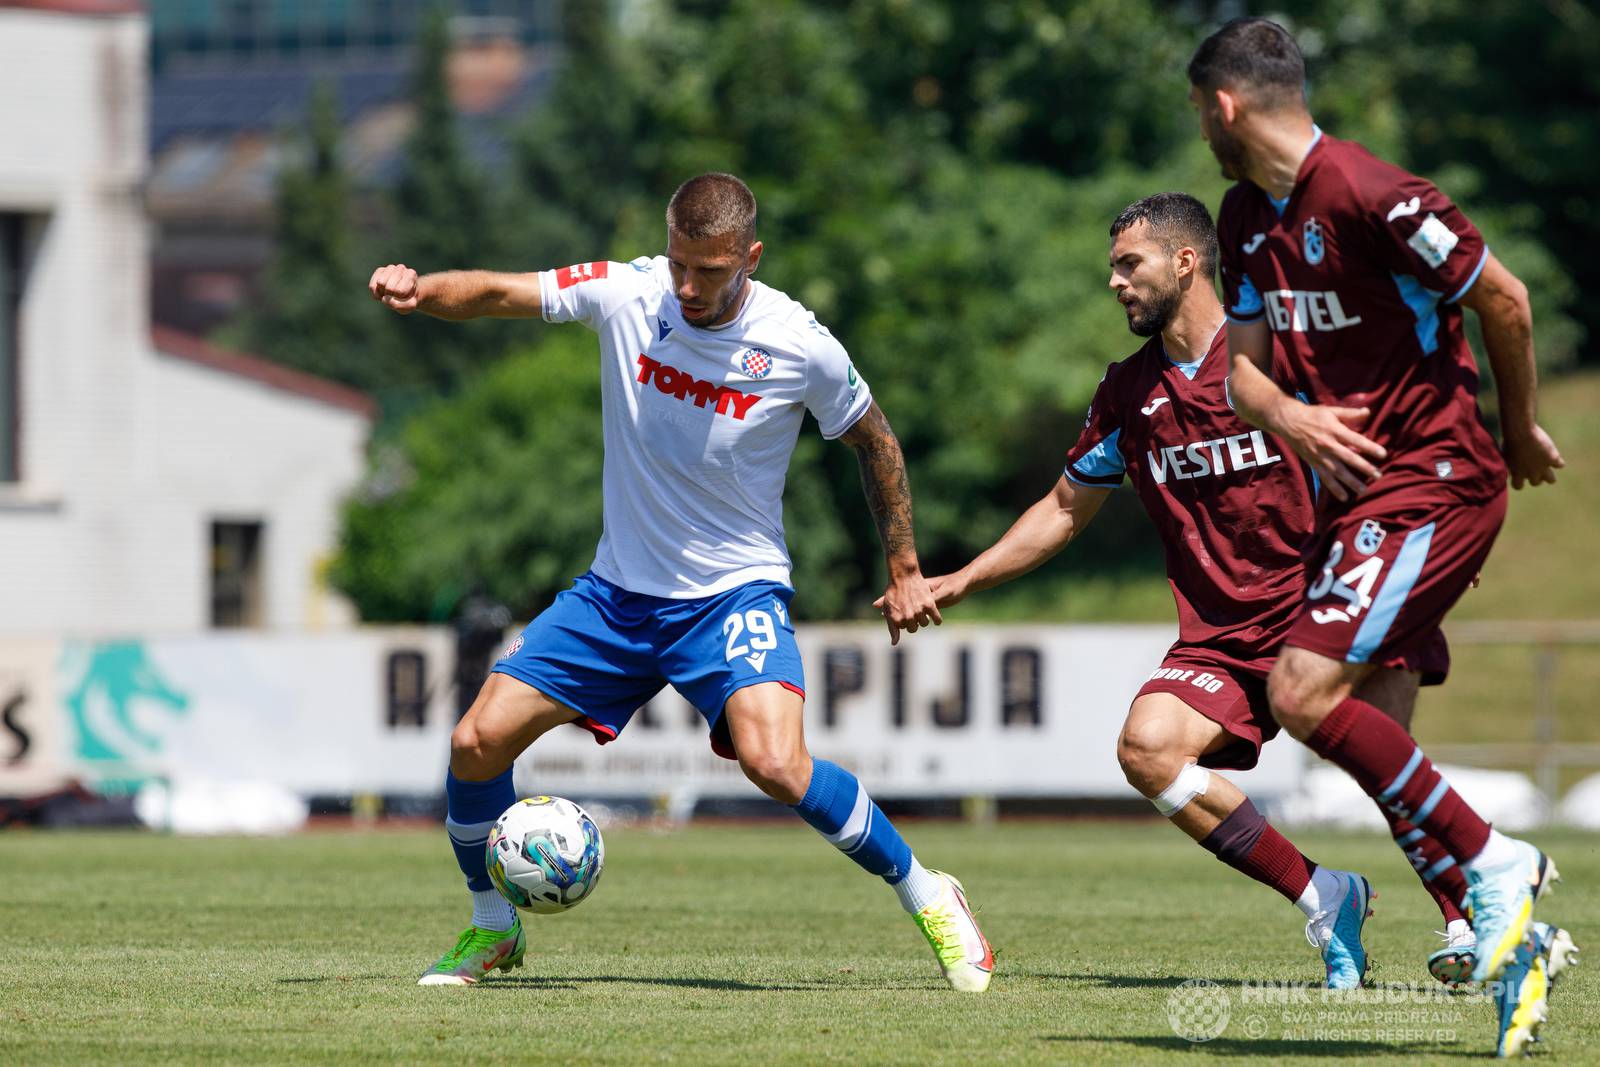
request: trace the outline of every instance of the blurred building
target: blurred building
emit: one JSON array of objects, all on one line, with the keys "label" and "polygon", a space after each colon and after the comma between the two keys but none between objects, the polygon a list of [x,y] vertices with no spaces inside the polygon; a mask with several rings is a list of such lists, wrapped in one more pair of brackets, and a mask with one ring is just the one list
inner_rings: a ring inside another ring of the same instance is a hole
[{"label": "blurred building", "polygon": [[354,614],[319,578],[335,543],[338,501],[361,479],[373,405],[358,392],[243,355],[218,351],[193,336],[149,326],[150,228],[147,214],[149,65],[147,20],[139,4],[109,0],[0,0],[0,255],[0,632],[184,631],[214,626],[300,627],[349,623]]},{"label": "blurred building", "polygon": [[[313,91],[321,84],[332,89],[344,129],[342,163],[357,194],[391,185],[399,176],[404,143],[414,124],[410,95],[417,39],[438,0],[346,0],[309,4],[294,0],[236,0],[196,3],[189,0],[151,0],[152,64],[149,207],[153,225],[154,316],[157,322],[201,333],[209,332],[249,298],[256,276],[270,258],[276,177],[285,160],[285,138],[304,123]],[[490,172],[508,163],[510,128],[549,83],[558,0],[456,0],[443,6],[451,13],[450,85],[466,149],[478,165]]]}]

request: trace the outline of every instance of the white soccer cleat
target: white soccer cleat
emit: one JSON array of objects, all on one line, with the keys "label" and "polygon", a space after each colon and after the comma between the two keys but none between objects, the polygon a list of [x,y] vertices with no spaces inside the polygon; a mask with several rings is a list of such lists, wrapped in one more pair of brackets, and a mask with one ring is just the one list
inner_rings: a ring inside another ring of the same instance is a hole
[{"label": "white soccer cleat", "polygon": [[961,992],[981,993],[989,987],[994,965],[993,954],[977,923],[965,896],[962,884],[952,876],[936,871],[929,871],[944,883],[944,889],[937,900],[912,916],[934,951],[942,972],[953,988]]}]

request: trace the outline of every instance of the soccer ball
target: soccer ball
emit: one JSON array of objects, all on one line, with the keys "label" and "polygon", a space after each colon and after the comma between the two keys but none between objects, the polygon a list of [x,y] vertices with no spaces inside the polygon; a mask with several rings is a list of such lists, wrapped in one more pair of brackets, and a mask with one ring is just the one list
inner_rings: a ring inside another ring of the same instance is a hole
[{"label": "soccer ball", "polygon": [[587,897],[598,883],[604,865],[604,844],[598,827],[588,814],[574,802],[560,797],[536,796],[518,801],[499,817],[488,836],[486,851],[488,874],[500,893],[515,907],[542,914],[558,913],[574,906]]}]

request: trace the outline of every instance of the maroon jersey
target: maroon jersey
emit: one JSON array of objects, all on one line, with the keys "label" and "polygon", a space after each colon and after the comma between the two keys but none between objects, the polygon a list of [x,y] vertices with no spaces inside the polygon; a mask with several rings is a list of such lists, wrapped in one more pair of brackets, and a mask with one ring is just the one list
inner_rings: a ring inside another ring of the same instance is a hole
[{"label": "maroon jersey", "polygon": [[1093,400],[1083,433],[1068,455],[1066,477],[1083,485],[1116,486],[1126,474],[1164,542],[1168,577],[1179,609],[1180,644],[1218,648],[1247,661],[1273,655],[1300,610],[1303,579],[1302,547],[1313,526],[1313,506],[1307,470],[1279,439],[1250,426],[1234,413],[1227,399],[1228,353],[1225,331],[1221,331],[1197,365],[1171,362],[1158,335],[1127,359],[1110,366]]},{"label": "maroon jersey", "polygon": [[[1507,471],[1477,409],[1478,368],[1462,329],[1462,314],[1456,303],[1475,283],[1488,253],[1477,228],[1432,184],[1373,156],[1359,145],[1318,133],[1286,202],[1276,202],[1254,184],[1242,181],[1225,195],[1218,219],[1224,299],[1230,321],[1265,321],[1285,349],[1291,381],[1280,383],[1310,402],[1371,409],[1370,421],[1357,428],[1390,452],[1367,496],[1404,492],[1407,499],[1468,502],[1485,501],[1504,489]],[[1324,493],[1323,509],[1340,513],[1352,506]]]}]

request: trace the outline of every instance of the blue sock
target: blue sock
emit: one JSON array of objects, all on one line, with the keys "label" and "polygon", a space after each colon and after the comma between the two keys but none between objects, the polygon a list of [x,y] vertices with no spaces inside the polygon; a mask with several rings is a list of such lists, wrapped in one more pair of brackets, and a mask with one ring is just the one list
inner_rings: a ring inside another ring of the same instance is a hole
[{"label": "blue sock", "polygon": [[913,865],[912,850],[851,773],[826,760],[814,760],[812,777],[805,795],[794,809],[803,819],[862,868],[894,885],[906,877]]},{"label": "blue sock", "polygon": [[447,814],[445,825],[460,868],[465,875],[469,889],[478,892],[494,889],[487,872],[485,851],[489,831],[500,815],[517,800],[510,768],[501,775],[484,782],[461,781],[448,771],[446,780]]}]

